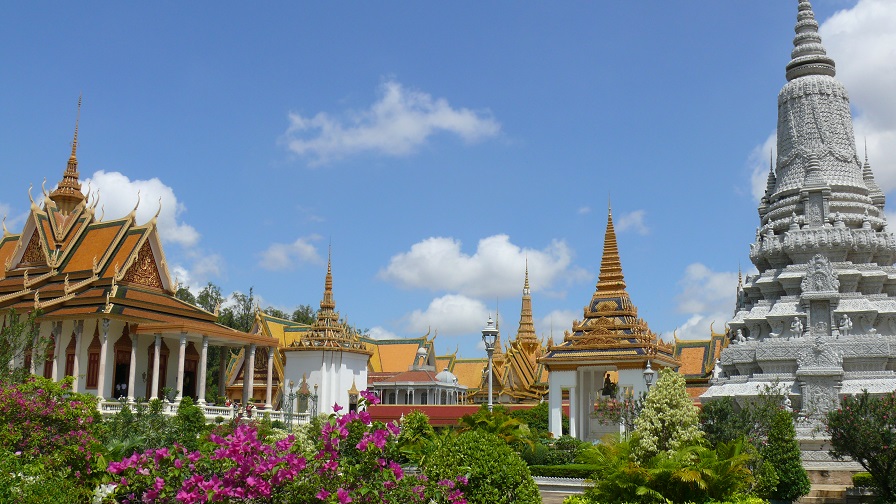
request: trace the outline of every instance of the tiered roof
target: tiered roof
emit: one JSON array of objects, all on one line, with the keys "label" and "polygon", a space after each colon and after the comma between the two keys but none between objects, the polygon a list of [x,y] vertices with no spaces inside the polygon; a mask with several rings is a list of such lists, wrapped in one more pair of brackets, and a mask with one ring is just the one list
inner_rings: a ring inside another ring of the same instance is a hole
[{"label": "tiered roof", "polygon": [[335,311],[335,302],[333,294],[332,261],[328,256],[328,262],[324,293],[316,319],[310,330],[291,343],[287,350],[332,350],[371,355],[373,352],[365,346],[357,332],[346,323],[340,320],[339,313]]},{"label": "tiered roof", "polygon": [[42,206],[37,206],[32,197],[30,211],[21,234],[13,234],[3,225],[3,236],[0,240],[0,310],[12,308],[21,313],[40,309],[42,320],[99,318],[118,319],[135,325],[130,333],[169,332],[186,332],[203,334],[220,343],[249,342],[268,343],[266,340],[219,325],[216,316],[175,298],[174,291],[157,228],[158,212],[147,224],[137,225],[135,218],[136,209],[122,219],[104,221],[95,214],[99,194],[84,196],[77,169],[77,124],[71,154],[58,187],[48,194],[45,189]]},{"label": "tiered roof", "polygon": [[563,342],[555,346],[550,340],[546,355],[538,360],[552,370],[565,369],[574,369],[580,366],[611,363],[618,367],[633,366],[643,367],[649,359],[654,367],[677,367],[681,364],[673,356],[673,345],[663,342],[649,328],[646,322],[638,317],[638,312],[626,289],[611,211],[608,210],[608,219],[605,235],[603,256],[598,281],[590,303],[584,309],[583,320],[573,322],[572,331],[566,331]]}]

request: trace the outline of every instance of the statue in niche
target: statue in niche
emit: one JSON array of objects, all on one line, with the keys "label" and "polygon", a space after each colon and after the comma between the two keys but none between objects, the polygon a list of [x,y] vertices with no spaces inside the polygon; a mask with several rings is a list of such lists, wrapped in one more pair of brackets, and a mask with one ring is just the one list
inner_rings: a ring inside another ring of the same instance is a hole
[{"label": "statue in niche", "polygon": [[835,292],[839,290],[840,285],[832,266],[829,260],[821,254],[816,254],[810,261],[807,266],[807,273],[801,283],[801,289],[803,293],[816,292]]},{"label": "statue in niche", "polygon": [[714,379],[718,379],[724,375],[723,368],[722,370],[720,358],[715,361],[715,365],[712,372],[713,378]]},{"label": "statue in niche", "polygon": [[803,333],[803,325],[799,317],[794,317],[791,323],[790,329],[792,337],[797,338],[801,337]]},{"label": "statue in niche", "polygon": [[838,326],[840,335],[844,336],[848,336],[850,331],[852,328],[853,324],[849,316],[845,313],[841,315]]},{"label": "statue in niche", "polygon": [[789,395],[785,395],[784,398],[783,402],[783,406],[784,410],[788,412],[792,412],[793,411],[792,407],[792,403],[790,398]]},{"label": "statue in niche", "polygon": [[738,328],[733,339],[735,344],[741,344],[746,342],[746,338],[744,337],[743,332],[741,328]]}]

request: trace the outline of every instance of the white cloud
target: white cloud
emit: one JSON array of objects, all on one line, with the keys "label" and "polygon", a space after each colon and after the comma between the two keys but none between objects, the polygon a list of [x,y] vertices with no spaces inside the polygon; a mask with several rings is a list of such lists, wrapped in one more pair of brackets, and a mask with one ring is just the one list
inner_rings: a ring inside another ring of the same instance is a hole
[{"label": "white cloud", "polygon": [[499,297],[517,295],[521,290],[527,258],[530,277],[530,285],[533,291],[545,289],[561,279],[572,280],[588,276],[582,270],[570,267],[572,252],[565,242],[556,240],[542,250],[526,249],[512,243],[507,235],[500,234],[481,239],[473,256],[462,252],[460,240],[443,237],[431,237],[413,245],[409,251],[392,257],[388,266],[378,273],[381,278],[405,288],[420,288],[435,291],[449,291],[477,297]]},{"label": "white cloud", "polygon": [[630,229],[642,235],[645,235],[649,233],[649,229],[643,221],[647,211],[643,210],[637,210],[626,214],[622,214],[613,221],[615,221],[614,226],[617,231],[622,232],[626,231]]},{"label": "white cloud", "polygon": [[368,335],[370,338],[378,340],[397,339],[401,338],[394,333],[380,326],[377,326],[370,329]]},{"label": "white cloud", "polygon": [[406,331],[413,333],[424,333],[430,329],[446,336],[457,335],[479,334],[489,316],[494,314],[488,310],[483,302],[462,295],[450,294],[432,300],[426,310],[416,310],[405,317]]},{"label": "white cloud", "polygon": [[268,270],[275,271],[290,270],[294,268],[296,261],[303,262],[319,263],[321,260],[316,247],[310,242],[319,240],[321,236],[314,235],[306,237],[301,237],[291,244],[273,243],[267,249],[260,254],[259,266]]},{"label": "white cloud", "polygon": [[390,156],[404,156],[412,153],[433,135],[439,132],[447,132],[458,136],[467,142],[474,142],[500,133],[500,124],[487,112],[479,112],[464,108],[454,108],[443,98],[435,98],[424,92],[406,88],[393,80],[387,80],[380,87],[380,98],[366,110],[347,112],[341,119],[324,112],[320,112],[310,118],[297,113],[289,113],[290,125],[283,138],[289,149],[296,154],[310,157],[313,164],[322,164],[351,155],[363,152],[374,152]]},{"label": "white cloud", "polygon": [[161,210],[157,222],[160,237],[165,242],[172,242],[187,247],[194,247],[199,241],[200,235],[193,227],[179,220],[187,208],[176,197],[172,188],[164,184],[157,178],[146,180],[131,180],[126,176],[118,172],[106,172],[100,169],[82,183],[82,190],[100,191],[99,206],[104,214],[104,220],[123,217],[131,211],[137,203],[139,190],[140,203],[136,213],[137,224],[142,224],[149,221],[155,215],[161,198]]},{"label": "white cloud", "polygon": [[856,139],[861,156],[865,139],[868,145],[870,160],[878,183],[885,192],[896,189],[896,111],[896,66],[892,65],[896,56],[896,3],[889,0],[860,0],[854,7],[839,11],[821,25],[820,32],[829,55],[835,59],[837,66],[837,77],[849,90],[851,102],[857,112],[855,123]]},{"label": "white cloud", "polygon": [[725,325],[732,316],[734,308],[738,276],[737,272],[717,272],[713,271],[701,263],[693,263],[686,267],[683,278],[678,282],[681,290],[676,297],[678,311],[689,316],[688,320],[676,329],[677,336],[682,339],[708,339],[710,335],[710,325],[714,323],[713,329],[719,332],[723,330]]},{"label": "white cloud", "polygon": [[583,206],[578,209],[578,214],[581,215],[586,215],[590,213],[591,213],[591,208],[588,206]]},{"label": "white cloud", "polygon": [[564,332],[571,330],[573,321],[582,319],[583,311],[561,310],[555,310],[542,317],[535,320],[536,332],[539,338],[543,339],[546,343],[549,337],[553,334],[555,344],[560,344],[563,340]]}]

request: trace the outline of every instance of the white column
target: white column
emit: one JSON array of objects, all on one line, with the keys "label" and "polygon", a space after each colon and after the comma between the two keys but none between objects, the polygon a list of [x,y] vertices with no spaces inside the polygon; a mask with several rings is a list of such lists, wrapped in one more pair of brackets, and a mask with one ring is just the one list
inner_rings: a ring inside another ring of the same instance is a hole
[{"label": "white column", "polygon": [[60,361],[62,342],[62,332],[61,327],[62,323],[61,321],[57,323],[53,321],[52,325],[53,329],[52,330],[55,343],[53,360],[52,365],[52,372],[51,376],[53,381],[59,381],[59,370],[61,366]]},{"label": "white column", "polygon": [[549,407],[550,411],[549,422],[549,428],[555,440],[562,436],[562,389],[557,381],[551,377],[549,372]]},{"label": "white column", "polygon": [[272,410],[272,395],[273,373],[273,365],[274,347],[270,346],[272,347],[268,347],[267,379],[266,388],[266,397],[265,410]]},{"label": "white column", "polygon": [[254,388],[254,368],[256,348],[256,344],[250,344],[247,360],[244,366],[244,394],[246,397],[246,405],[247,405],[253,402]]},{"label": "white column", "polygon": [[176,401],[180,401],[182,399],[183,391],[183,379],[185,360],[186,337],[186,333],[182,332],[180,338],[179,351],[177,375],[177,388]]},{"label": "white column", "polygon": [[577,437],[577,421],[576,388],[578,388],[574,386],[569,388],[569,404],[570,412],[569,410],[570,430],[569,435],[572,437]]},{"label": "white column", "polygon": [[31,359],[29,369],[29,373],[35,376],[37,367],[36,368],[37,355],[38,337],[37,335],[33,337],[29,352],[32,358]]},{"label": "white column", "polygon": [[159,376],[160,372],[160,358],[161,336],[160,334],[155,334],[154,351],[153,370],[151,387],[150,399],[158,399]]},{"label": "white column", "polygon": [[197,392],[198,396],[197,401],[198,405],[203,405],[207,402],[205,400],[207,380],[207,368],[208,346],[208,335],[202,335],[202,344],[200,356],[200,360],[198,364],[198,385],[199,387]]},{"label": "white column", "polygon": [[75,392],[79,392],[80,382],[80,370],[81,348],[82,337],[84,324],[83,320],[75,322],[75,352],[73,366],[73,380],[72,390]]},{"label": "white column", "polygon": [[[99,400],[102,401],[105,393],[105,381],[108,340],[108,332],[110,321],[104,318],[102,322],[101,347],[99,363],[97,389],[97,395]],[[54,376],[56,371],[56,365],[54,361]]]},{"label": "white column", "polygon": [[128,402],[133,403],[135,399],[136,371],[137,361],[138,336],[135,332],[131,337],[132,345],[129,369],[128,390]]}]

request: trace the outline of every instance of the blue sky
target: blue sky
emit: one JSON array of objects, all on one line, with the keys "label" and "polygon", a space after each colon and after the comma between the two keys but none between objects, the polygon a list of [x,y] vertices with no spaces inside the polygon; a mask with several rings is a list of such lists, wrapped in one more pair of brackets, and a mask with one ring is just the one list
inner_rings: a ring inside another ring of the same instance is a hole
[{"label": "blue sky", "polygon": [[[28,207],[27,186],[58,182],[68,157],[79,92],[83,93],[78,154],[82,179],[99,189],[106,219],[125,215],[143,195],[137,221],[148,221],[163,198],[161,225],[169,266],[195,290],[211,280],[227,293],[254,288],[263,303],[291,311],[298,304],[318,305],[322,294],[328,244],[332,244],[335,300],[341,314],[378,337],[415,336],[437,329],[436,351],[481,356],[480,329],[498,306],[504,340],[516,333],[526,257],[539,335],[560,338],[591,297],[599,268],[608,199],[612,204],[625,275],[632,298],[651,328],[667,337],[708,337],[711,320],[718,331],[732,312],[738,267],[751,271],[747,253],[757,225],[757,188],[763,188],[776,121],[776,101],[792,46],[797,0],[722,2],[657,0],[634,2],[489,2],[239,3],[26,3],[6,9],[0,23],[0,145],[0,210],[11,232],[20,232]],[[896,4],[887,0],[814,0],[825,43],[852,98],[858,137],[867,139],[876,179],[892,199],[896,178]]]}]

